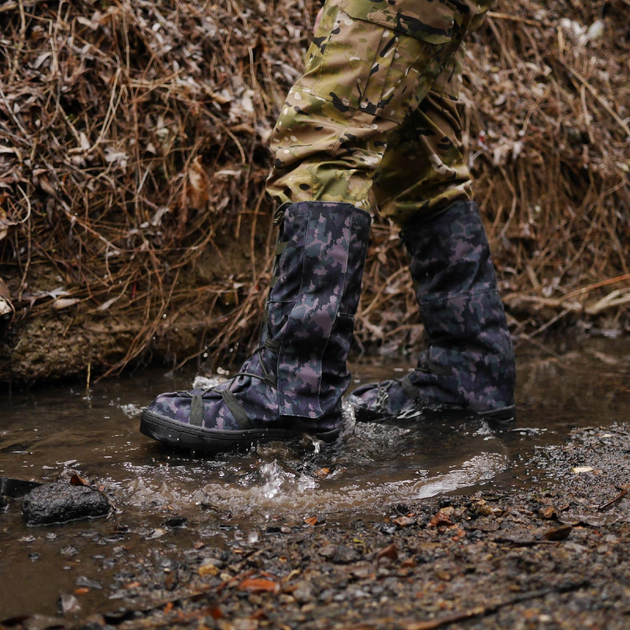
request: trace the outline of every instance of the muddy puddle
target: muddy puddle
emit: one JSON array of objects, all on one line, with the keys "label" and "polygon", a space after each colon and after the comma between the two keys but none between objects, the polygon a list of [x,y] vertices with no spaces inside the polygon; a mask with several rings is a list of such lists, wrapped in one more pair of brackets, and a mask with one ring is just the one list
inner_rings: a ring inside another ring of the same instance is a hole
[{"label": "muddy puddle", "polygon": [[[159,370],[97,384],[88,390],[80,386],[39,389],[24,393],[0,394],[0,476],[45,481],[76,472],[102,486],[115,503],[118,511],[111,518],[45,527],[25,527],[17,498],[0,517],[0,620],[35,612],[52,616],[60,611],[60,594],[69,615],[112,609],[135,588],[125,580],[124,557],[131,552],[137,558],[183,553],[195,545],[248,547],[267,531],[293,531],[327,521],[351,526],[354,520],[376,515],[393,504],[491,486],[515,492],[548,475],[532,463],[534,454],[557,447],[575,427],[603,427],[630,422],[630,344],[628,340],[593,339],[582,342],[560,342],[546,349],[524,345],[519,348],[518,418],[514,425],[497,429],[481,421],[437,421],[399,425],[355,425],[350,421],[338,444],[320,449],[317,444],[265,445],[245,455],[206,459],[168,450],[138,433],[140,409],[159,392],[191,387],[194,373],[171,375]],[[393,375],[403,376],[409,364],[374,359],[354,365],[354,385]]]}]

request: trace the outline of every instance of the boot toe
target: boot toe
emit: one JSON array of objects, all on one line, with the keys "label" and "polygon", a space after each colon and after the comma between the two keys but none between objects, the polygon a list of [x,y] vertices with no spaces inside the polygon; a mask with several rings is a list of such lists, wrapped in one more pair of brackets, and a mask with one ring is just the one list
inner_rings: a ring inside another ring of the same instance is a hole
[{"label": "boot toe", "polygon": [[152,403],[145,408],[144,412],[153,416],[165,419],[169,421],[187,425],[190,423],[190,411],[192,397],[183,395],[181,392],[167,392],[157,396]]},{"label": "boot toe", "polygon": [[145,415],[171,423],[183,425],[192,430],[219,431],[235,431],[241,428],[235,420],[232,414],[221,397],[220,392],[216,391],[204,394],[202,401],[203,408],[202,415],[203,420],[201,426],[191,425],[191,413],[193,397],[198,391],[194,390],[188,393],[177,392],[160,394],[145,410]]},{"label": "boot toe", "polygon": [[206,393],[202,399],[202,422],[191,420],[194,395],[202,392],[195,390],[191,392],[180,392],[160,394],[143,412],[141,417],[140,432],[172,447],[189,449],[214,454],[241,448],[247,448],[257,441],[259,430],[242,430],[236,421],[219,392]]},{"label": "boot toe", "polygon": [[360,387],[353,391],[347,399],[353,410],[356,422],[373,422],[385,418],[387,414],[381,401],[379,383],[371,383]]}]

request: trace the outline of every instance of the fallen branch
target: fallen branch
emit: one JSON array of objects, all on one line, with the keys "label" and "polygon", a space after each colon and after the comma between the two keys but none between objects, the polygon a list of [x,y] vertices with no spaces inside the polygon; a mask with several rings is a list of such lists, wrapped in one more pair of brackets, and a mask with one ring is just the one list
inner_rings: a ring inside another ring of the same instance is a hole
[{"label": "fallen branch", "polygon": [[586,294],[596,289],[623,281],[630,280],[630,274],[624,274],[613,278],[609,278],[592,284],[582,288],[578,289],[567,294],[561,298],[562,302],[578,296]]},{"label": "fallen branch", "polygon": [[630,137],[630,128],[612,108],[591,84],[577,71],[562,62],[561,62],[567,71],[585,86],[602,107],[608,112],[622,129],[626,133],[627,137]]},{"label": "fallen branch", "polygon": [[630,303],[630,290],[623,296],[621,291],[617,290],[616,289],[593,305],[586,307],[585,311],[587,315],[595,316],[608,309],[620,307]]},{"label": "fallen branch", "polygon": [[500,538],[495,538],[494,542],[502,544],[508,544],[515,547],[530,547],[540,545],[551,545],[558,546],[558,541],[545,540],[541,540],[525,538],[516,538],[502,537]]},{"label": "fallen branch", "polygon": [[568,582],[551,587],[528,592],[494,603],[479,606],[463,611],[443,616],[433,620],[417,622],[412,623],[402,626],[405,630],[430,630],[443,627],[461,621],[475,617],[486,616],[493,614],[506,607],[530,600],[544,597],[550,594],[572,592],[590,586],[588,579],[575,582]]},{"label": "fallen branch", "polygon": [[540,27],[544,26],[544,23],[540,21],[535,21],[520,17],[492,11],[488,11],[488,16],[491,18],[523,23],[528,25]]},{"label": "fallen branch", "polygon": [[[20,8],[20,3],[15,1],[10,1],[0,6],[0,14],[3,13],[13,11]],[[42,2],[45,0],[33,0],[30,2],[24,3],[23,8],[28,9],[34,7],[38,2]]]},{"label": "fallen branch", "polygon": [[566,297],[558,298],[547,298],[536,296],[515,294],[504,297],[505,302],[514,307],[525,305],[530,305],[538,309],[547,308],[562,310],[567,310],[574,312],[581,312],[584,306],[578,302],[567,302]]},{"label": "fallen branch", "polygon": [[630,489],[630,487],[625,486],[619,494],[614,498],[608,502],[600,506],[598,509],[599,512],[603,512],[618,502],[622,499],[627,496]]}]

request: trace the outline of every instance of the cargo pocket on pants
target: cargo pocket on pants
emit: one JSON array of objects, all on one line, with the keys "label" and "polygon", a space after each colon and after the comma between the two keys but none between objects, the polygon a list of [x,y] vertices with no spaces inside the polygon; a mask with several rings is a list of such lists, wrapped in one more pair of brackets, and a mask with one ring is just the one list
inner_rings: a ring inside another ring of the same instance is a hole
[{"label": "cargo pocket on pants", "polygon": [[328,35],[309,56],[305,73],[295,84],[293,91],[304,92],[317,99],[323,99],[332,103],[340,113],[359,110],[374,114],[380,101],[386,86],[386,79],[396,51],[399,36],[391,30],[377,24],[352,18],[342,8],[338,8],[334,23]]},{"label": "cargo pocket on pants", "polygon": [[350,16],[355,19],[362,20],[383,26],[403,35],[407,35],[431,44],[445,44],[451,41],[455,17],[453,7],[437,0],[340,0],[340,7]]},{"label": "cargo pocket on pants", "polygon": [[384,38],[395,38],[387,71],[383,76],[383,83],[378,100],[371,100],[361,106],[363,110],[375,116],[400,124],[419,106],[440,74],[449,57],[452,41],[454,14],[452,9],[436,0],[430,3],[425,0],[391,0],[387,3],[368,0],[341,0],[340,7],[350,18],[364,24],[366,29],[382,28]]}]

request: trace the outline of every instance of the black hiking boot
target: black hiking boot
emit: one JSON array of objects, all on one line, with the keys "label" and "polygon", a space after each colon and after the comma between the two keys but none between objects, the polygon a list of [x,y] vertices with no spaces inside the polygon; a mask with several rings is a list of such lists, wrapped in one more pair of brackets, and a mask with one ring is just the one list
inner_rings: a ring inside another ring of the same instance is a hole
[{"label": "black hiking boot", "polygon": [[290,439],[308,433],[327,442],[338,438],[342,422],[341,399],[351,381],[346,362],[353,332],[371,221],[370,214],[347,203],[299,202],[279,213],[280,230],[274,275],[265,313],[260,342],[253,355],[230,381],[209,389],[161,394],[142,414],[141,430],[144,434],[174,446],[215,453],[266,441]]},{"label": "black hiking boot", "polygon": [[485,231],[475,203],[458,202],[432,218],[405,226],[400,234],[410,256],[410,271],[414,281],[428,348],[420,356],[417,367],[403,378],[365,385],[355,390],[349,398],[358,421],[380,421],[385,419],[408,418],[446,411],[507,421],[514,417],[515,370],[513,349],[502,303],[497,288],[495,272]]}]

